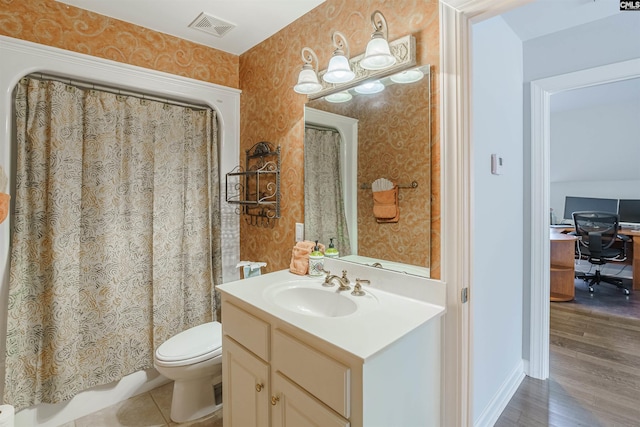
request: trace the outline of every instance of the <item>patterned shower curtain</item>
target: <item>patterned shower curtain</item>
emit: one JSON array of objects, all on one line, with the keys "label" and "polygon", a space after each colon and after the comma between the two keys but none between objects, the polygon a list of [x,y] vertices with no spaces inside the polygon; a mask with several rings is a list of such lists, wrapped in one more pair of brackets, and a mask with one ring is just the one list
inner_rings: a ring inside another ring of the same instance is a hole
[{"label": "patterned shower curtain", "polygon": [[4,401],[21,409],[41,402],[56,403],[69,399],[84,389],[113,382],[132,372],[152,367],[154,349],[169,337],[185,329],[211,320],[215,309],[213,286],[221,277],[216,113],[94,90],[85,90],[59,82],[24,78],[16,89],[17,151],[15,225],[12,239],[6,355],[6,380]]},{"label": "patterned shower curtain", "polygon": [[305,235],[308,240],[318,240],[328,247],[330,237],[334,239],[334,244],[339,251],[341,256],[351,254],[351,249],[345,214],[341,175],[340,170],[340,145],[341,137],[337,131],[321,130],[306,127],[304,143],[305,147],[304,160],[305,187]]}]

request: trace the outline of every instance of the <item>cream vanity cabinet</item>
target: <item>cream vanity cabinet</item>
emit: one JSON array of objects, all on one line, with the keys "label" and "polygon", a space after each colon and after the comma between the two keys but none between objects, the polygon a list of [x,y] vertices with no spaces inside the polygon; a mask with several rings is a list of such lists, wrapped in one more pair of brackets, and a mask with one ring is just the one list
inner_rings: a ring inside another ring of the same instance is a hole
[{"label": "cream vanity cabinet", "polygon": [[[294,427],[316,426],[329,427],[361,427],[399,425],[439,425],[439,397],[440,319],[435,319],[427,325],[430,332],[419,326],[410,333],[365,360],[343,349],[227,293],[222,292],[223,368],[223,421],[225,427],[249,427],[253,426]],[[372,336],[376,331],[363,328],[362,334]],[[329,327],[340,327],[337,321]]]},{"label": "cream vanity cabinet", "polygon": [[225,300],[223,306],[223,385],[223,417],[225,426],[247,427],[252,426],[293,427],[316,426],[350,426],[349,415],[350,368],[290,335],[278,327]]}]

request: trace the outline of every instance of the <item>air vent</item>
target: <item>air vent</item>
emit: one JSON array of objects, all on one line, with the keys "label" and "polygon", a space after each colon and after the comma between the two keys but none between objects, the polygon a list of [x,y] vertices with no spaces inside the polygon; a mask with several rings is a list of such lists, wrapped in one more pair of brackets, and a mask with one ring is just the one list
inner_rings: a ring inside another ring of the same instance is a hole
[{"label": "air vent", "polygon": [[217,37],[223,37],[226,33],[235,28],[235,25],[225,21],[203,12],[188,26],[190,27],[211,34]]}]

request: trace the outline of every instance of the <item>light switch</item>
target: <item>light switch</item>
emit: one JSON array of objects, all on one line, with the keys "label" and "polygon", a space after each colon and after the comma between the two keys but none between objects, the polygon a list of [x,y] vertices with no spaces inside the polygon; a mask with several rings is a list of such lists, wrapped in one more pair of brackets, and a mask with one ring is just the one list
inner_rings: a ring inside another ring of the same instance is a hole
[{"label": "light switch", "polygon": [[303,241],[304,239],[304,223],[296,223],[295,226],[295,238],[296,242]]},{"label": "light switch", "polygon": [[501,175],[503,172],[503,158],[500,156],[496,154],[492,154],[491,157],[491,173],[495,175]]}]

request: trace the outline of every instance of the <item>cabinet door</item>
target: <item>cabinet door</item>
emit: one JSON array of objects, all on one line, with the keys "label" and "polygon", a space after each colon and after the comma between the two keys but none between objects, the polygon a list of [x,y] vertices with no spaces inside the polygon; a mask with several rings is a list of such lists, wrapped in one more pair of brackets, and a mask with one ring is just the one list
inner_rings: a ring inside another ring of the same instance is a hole
[{"label": "cabinet door", "polygon": [[278,372],[274,375],[272,383],[272,406],[273,427],[349,427],[350,423],[307,393],[296,385],[292,383]]},{"label": "cabinet door", "polygon": [[223,422],[225,427],[251,427],[258,426],[269,427],[269,365],[242,347],[233,340],[227,336],[223,336]]}]

